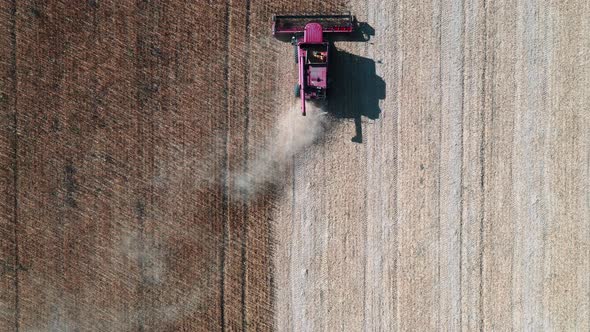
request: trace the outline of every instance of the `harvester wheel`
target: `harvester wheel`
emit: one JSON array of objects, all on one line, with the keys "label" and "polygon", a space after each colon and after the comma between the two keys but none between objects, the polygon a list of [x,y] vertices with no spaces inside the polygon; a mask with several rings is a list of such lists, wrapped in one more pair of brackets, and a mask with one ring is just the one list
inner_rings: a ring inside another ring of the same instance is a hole
[{"label": "harvester wheel", "polygon": [[295,87],[294,92],[295,90],[295,97],[300,97],[301,94],[300,91],[301,93],[300,89],[302,87],[298,84],[296,84]]}]

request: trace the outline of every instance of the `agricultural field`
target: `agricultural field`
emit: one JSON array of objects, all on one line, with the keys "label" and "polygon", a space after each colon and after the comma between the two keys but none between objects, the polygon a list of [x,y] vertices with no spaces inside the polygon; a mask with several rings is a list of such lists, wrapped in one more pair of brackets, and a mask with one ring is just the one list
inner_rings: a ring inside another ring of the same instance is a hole
[{"label": "agricultural field", "polygon": [[[590,330],[590,6],[587,1],[514,1],[258,0],[134,1],[90,0],[83,2],[16,0],[0,2],[0,322],[0,331],[262,331],[569,330]],[[292,46],[271,36],[272,13],[333,13],[352,12],[362,24],[367,41],[335,41],[329,101],[301,116],[293,90],[298,77]]]}]

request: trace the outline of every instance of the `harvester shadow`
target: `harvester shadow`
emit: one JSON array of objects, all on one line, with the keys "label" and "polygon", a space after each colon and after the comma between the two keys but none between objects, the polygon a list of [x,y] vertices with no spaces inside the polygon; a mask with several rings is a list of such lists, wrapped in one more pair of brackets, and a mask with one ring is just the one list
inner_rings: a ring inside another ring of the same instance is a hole
[{"label": "harvester shadow", "polygon": [[355,126],[355,136],[351,139],[353,142],[362,143],[363,139],[362,126],[362,118],[365,117],[371,120],[379,119],[381,111],[378,101],[386,98],[386,84],[384,80],[376,74],[376,66],[374,60],[356,55],[332,47],[330,80],[329,101],[326,106],[327,112],[336,118],[345,119],[353,119]]}]

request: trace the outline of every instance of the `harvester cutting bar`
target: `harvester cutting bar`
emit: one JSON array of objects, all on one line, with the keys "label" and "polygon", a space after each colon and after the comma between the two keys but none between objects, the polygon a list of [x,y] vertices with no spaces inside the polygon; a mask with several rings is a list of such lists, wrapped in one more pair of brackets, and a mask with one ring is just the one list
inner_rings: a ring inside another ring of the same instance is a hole
[{"label": "harvester cutting bar", "polygon": [[342,14],[338,15],[275,15],[273,18],[273,34],[292,34],[304,32],[306,24],[312,22],[321,24],[324,33],[349,33],[353,31],[354,18],[351,14]]}]

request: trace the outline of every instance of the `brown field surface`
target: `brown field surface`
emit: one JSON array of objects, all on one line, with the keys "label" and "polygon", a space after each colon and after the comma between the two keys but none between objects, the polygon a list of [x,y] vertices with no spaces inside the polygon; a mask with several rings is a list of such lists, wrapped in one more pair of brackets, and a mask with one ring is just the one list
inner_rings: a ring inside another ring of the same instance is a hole
[{"label": "brown field surface", "polygon": [[[14,1],[0,3],[0,331],[324,331],[525,330],[590,331],[590,3],[586,1],[499,1],[279,0],[113,1]],[[269,35],[272,13],[332,13],[344,11],[355,13],[369,41],[336,41],[329,102],[301,118],[293,91],[296,75],[292,46]]]}]

